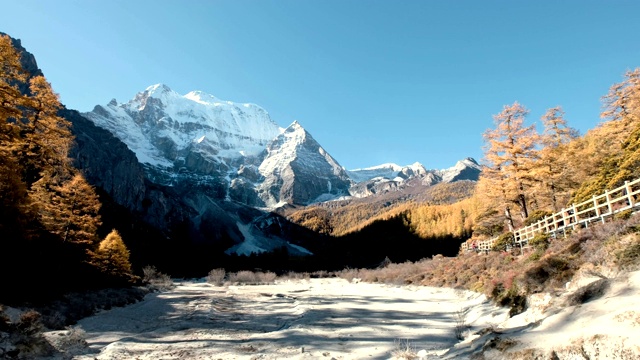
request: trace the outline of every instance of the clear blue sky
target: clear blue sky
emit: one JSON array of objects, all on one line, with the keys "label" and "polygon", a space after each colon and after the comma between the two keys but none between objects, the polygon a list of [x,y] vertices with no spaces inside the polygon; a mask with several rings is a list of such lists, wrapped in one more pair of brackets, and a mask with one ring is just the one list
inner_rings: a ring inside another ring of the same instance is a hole
[{"label": "clear blue sky", "polygon": [[531,110],[529,121],[536,122],[548,107],[563,105],[569,123],[583,132],[600,123],[601,98],[613,83],[621,81],[624,71],[640,66],[640,1],[408,1],[343,0],[93,1],[19,1],[3,1],[1,30],[23,41],[67,106],[85,112],[114,98],[123,103],[151,84],[164,83],[182,94],[199,89],[226,100],[255,103],[264,107],[281,127],[297,120],[347,169],[393,162],[404,165],[419,161],[429,168],[444,168],[467,156],[482,158],[482,132],[493,126],[492,115],[499,113],[504,105],[518,101]]}]

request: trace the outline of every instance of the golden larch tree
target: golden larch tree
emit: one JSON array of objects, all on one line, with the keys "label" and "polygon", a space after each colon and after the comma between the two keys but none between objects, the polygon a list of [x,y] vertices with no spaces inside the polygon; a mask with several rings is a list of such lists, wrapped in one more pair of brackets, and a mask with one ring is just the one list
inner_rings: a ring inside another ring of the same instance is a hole
[{"label": "golden larch tree", "polygon": [[92,263],[104,274],[114,278],[125,279],[131,278],[132,274],[132,270],[130,260],[130,253],[117,230],[113,229],[99,245],[93,256]]},{"label": "golden larch tree", "polygon": [[576,164],[581,165],[584,181],[574,194],[572,201],[577,202],[583,201],[593,196],[621,185],[627,180],[631,180],[640,174],[635,167],[637,154],[637,132],[640,125],[640,68],[626,73],[624,81],[613,85],[607,95],[603,98],[604,104],[604,110],[600,116],[606,121],[595,129],[589,131],[582,141],[581,153],[578,153]]},{"label": "golden larch tree", "polygon": [[564,116],[564,111],[558,106],[547,110],[541,119],[544,129],[540,139],[540,147],[535,165],[532,169],[532,177],[535,181],[538,205],[542,208],[556,212],[569,201],[570,190],[576,186],[575,179],[569,159],[567,158],[568,144],[578,137],[578,131],[568,126]]},{"label": "golden larch tree", "polygon": [[99,211],[101,204],[92,186],[88,184],[82,175],[76,172],[71,179],[62,182],[51,174],[47,173],[32,186],[31,194],[41,223],[49,232],[56,235],[64,242],[88,245],[94,244],[97,240],[96,234],[100,221]]},{"label": "golden larch tree", "polygon": [[483,135],[485,143],[484,160],[486,167],[481,175],[487,198],[496,201],[498,206],[504,209],[505,219],[511,231],[514,225],[514,221],[511,207],[515,205],[523,220],[528,217],[530,204],[535,200],[531,193],[533,187],[532,168],[537,155],[536,147],[539,137],[535,130],[534,125],[525,126],[524,121],[529,111],[517,102],[513,104],[505,106],[502,112],[494,116],[495,128],[487,130]]}]

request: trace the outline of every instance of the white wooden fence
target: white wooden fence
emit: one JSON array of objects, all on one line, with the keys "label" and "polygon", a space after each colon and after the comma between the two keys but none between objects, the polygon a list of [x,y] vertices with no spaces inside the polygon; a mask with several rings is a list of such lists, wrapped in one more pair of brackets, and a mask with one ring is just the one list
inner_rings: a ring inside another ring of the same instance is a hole
[{"label": "white wooden fence", "polygon": [[[620,212],[628,210],[640,210],[640,204],[638,200],[640,193],[640,178],[630,182],[626,181],[624,185],[600,195],[586,201],[572,205],[533,224],[518,229],[513,232],[516,246],[523,247],[528,246],[528,242],[540,233],[547,233],[553,236],[564,235],[567,229],[586,227],[595,222],[600,222],[604,223],[607,219]],[[475,242],[478,251],[491,251],[498,237]],[[470,251],[475,249],[466,242],[461,245],[461,251]]]}]

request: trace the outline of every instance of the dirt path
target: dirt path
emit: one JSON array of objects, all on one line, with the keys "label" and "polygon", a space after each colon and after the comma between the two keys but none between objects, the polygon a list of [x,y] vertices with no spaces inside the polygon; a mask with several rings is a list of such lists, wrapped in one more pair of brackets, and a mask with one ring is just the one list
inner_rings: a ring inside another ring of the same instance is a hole
[{"label": "dirt path", "polygon": [[456,341],[454,328],[459,321],[461,312],[465,314],[465,321],[479,328],[505,320],[505,310],[493,308],[481,295],[447,289],[416,287],[399,287],[365,283],[352,284],[340,279],[315,279],[280,283],[273,285],[216,287],[200,282],[180,282],[172,291],[148,295],[143,302],[123,308],[114,309],[83,320],[78,325],[85,331],[89,346],[88,353],[76,356],[75,359],[330,359],[389,359],[400,341],[408,340],[413,349],[435,353],[451,347]]}]

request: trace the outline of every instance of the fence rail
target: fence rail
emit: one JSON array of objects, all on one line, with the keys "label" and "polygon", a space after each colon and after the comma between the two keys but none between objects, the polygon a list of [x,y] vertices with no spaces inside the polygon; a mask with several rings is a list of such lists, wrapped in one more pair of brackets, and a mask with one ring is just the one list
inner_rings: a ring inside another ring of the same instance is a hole
[{"label": "fence rail", "polygon": [[[640,195],[640,178],[630,182],[626,181],[624,185],[597,196],[595,194],[591,199],[577,204],[573,204],[567,208],[548,216],[533,224],[517,229],[513,233],[516,246],[524,247],[528,246],[529,241],[534,238],[537,234],[546,233],[556,236],[560,234],[565,234],[567,229],[574,229],[578,227],[586,227],[595,222],[605,222],[607,218],[611,218],[616,214],[628,210],[640,210],[640,203],[638,199]],[[499,237],[475,242],[477,251],[490,251]],[[465,242],[461,246],[461,251],[470,251],[475,249]]]}]

